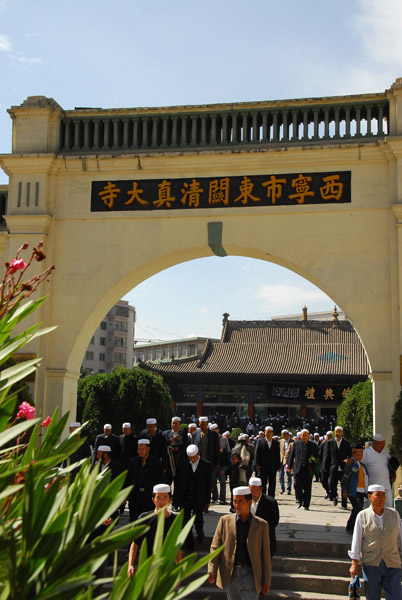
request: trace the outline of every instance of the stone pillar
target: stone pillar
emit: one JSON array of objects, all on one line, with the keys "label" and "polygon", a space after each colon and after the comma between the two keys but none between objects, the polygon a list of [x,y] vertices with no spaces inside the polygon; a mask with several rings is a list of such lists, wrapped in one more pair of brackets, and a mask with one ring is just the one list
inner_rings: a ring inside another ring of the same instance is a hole
[{"label": "stone pillar", "polygon": [[43,96],[30,96],[19,106],[12,106],[8,111],[13,121],[12,144],[12,153],[57,153],[59,145],[59,140],[60,130],[59,123],[63,110],[61,107],[54,99]]},{"label": "stone pillar", "polygon": [[254,402],[248,402],[248,415],[250,419],[253,419],[254,417]]},{"label": "stone pillar", "polygon": [[46,369],[46,391],[43,406],[43,416],[51,416],[57,406],[59,409],[59,417],[69,411],[69,420],[76,420],[76,414],[77,385],[80,373],[69,371],[65,369]]},{"label": "stone pillar", "polygon": [[197,418],[201,416],[203,416],[203,402],[200,400],[201,401],[197,401],[196,408],[196,416]]}]

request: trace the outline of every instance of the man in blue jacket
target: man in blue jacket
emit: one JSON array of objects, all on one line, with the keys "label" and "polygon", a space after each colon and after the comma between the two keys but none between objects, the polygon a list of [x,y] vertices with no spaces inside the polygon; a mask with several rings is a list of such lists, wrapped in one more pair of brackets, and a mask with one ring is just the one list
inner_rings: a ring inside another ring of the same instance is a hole
[{"label": "man in blue jacket", "polygon": [[367,495],[368,483],[368,471],[366,466],[361,462],[363,455],[363,448],[355,444],[352,448],[352,459],[348,460],[343,472],[341,483],[342,495],[343,499],[349,498],[352,508],[350,516],[346,525],[346,532],[353,534],[353,531],[357,515],[363,508],[364,502]]}]

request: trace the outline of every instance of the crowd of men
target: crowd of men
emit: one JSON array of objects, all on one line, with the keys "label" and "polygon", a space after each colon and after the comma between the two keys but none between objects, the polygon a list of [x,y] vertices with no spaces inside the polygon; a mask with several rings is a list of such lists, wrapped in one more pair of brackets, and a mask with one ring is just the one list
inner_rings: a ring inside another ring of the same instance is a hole
[{"label": "crowd of men", "polygon": [[[199,544],[204,540],[204,513],[208,512],[211,503],[227,504],[229,514],[222,518],[216,531],[211,550],[225,543],[225,550],[209,564],[209,581],[225,588],[229,600],[239,597],[251,584],[257,599],[259,593],[268,594],[270,582],[270,561],[276,550],[275,529],[279,521],[279,506],[275,499],[278,474],[280,493],[295,494],[297,507],[309,511],[313,478],[321,482],[328,500],[337,506],[339,483],[341,507],[347,509],[348,500],[352,509],[345,529],[353,535],[351,576],[356,574],[358,560],[362,560],[365,580],[391,586],[395,590],[398,569],[400,583],[400,558],[396,558],[394,540],[402,542],[402,530],[398,513],[393,509],[392,478],[397,466],[386,450],[384,437],[377,433],[366,447],[351,445],[343,436],[343,429],[339,426],[321,436],[317,430],[312,436],[305,427],[293,437],[286,427],[277,436],[273,425],[267,425],[251,435],[245,432],[233,440],[228,429],[222,432],[218,423],[211,423],[208,417],[199,417],[198,423],[191,422],[185,427],[181,427],[181,417],[172,417],[171,429],[162,431],[154,418],[147,419],[146,426],[138,437],[133,434],[131,424],[123,423],[121,436],[114,435],[111,424],[105,424],[103,432],[96,437],[93,450],[86,441],[70,459],[71,463],[91,455],[93,465],[99,463],[101,472],[109,469],[112,478],[126,470],[125,486],[132,486],[128,501],[130,520],[134,521],[141,516],[171,504],[174,510],[183,510],[185,523],[194,515],[194,526]],[[135,543],[130,550],[129,575],[133,572],[137,547]],[[194,548],[194,537],[190,531],[183,549],[190,553]],[[391,534],[389,545],[384,543],[384,535],[396,529],[398,535]],[[165,516],[167,529],[172,521],[171,513],[166,507]],[[377,599],[377,583],[372,588],[371,600]],[[76,422],[70,424],[71,432],[81,425]],[[230,501],[226,496],[227,479],[231,495]],[[237,535],[236,551],[230,546]],[[256,563],[264,566],[257,573]]]}]

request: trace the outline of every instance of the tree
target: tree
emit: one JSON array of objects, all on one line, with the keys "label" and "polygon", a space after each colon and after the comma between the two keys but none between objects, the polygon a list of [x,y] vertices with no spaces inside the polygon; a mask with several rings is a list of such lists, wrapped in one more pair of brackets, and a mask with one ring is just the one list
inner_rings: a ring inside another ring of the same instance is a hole
[{"label": "tree", "polygon": [[398,400],[396,401],[391,419],[391,423],[393,427],[393,433],[391,441],[389,448],[391,455],[397,457],[400,463],[402,464],[402,387],[400,393]]},{"label": "tree", "polygon": [[146,419],[152,417],[156,418],[161,428],[168,428],[173,413],[171,407],[172,400],[169,389],[161,377],[141,368],[128,369],[118,368],[111,372],[103,374],[93,374],[81,379],[78,384],[78,419],[89,422],[84,431],[90,438],[103,429],[104,423],[110,423],[115,432],[120,432],[122,423],[126,421],[131,422],[134,432],[138,434],[145,426]]},{"label": "tree", "polygon": [[372,386],[371,380],[367,379],[366,381],[353,385],[348,395],[337,410],[337,424],[343,427],[345,438],[349,440],[352,444],[361,443],[371,439],[373,434],[373,409]]}]

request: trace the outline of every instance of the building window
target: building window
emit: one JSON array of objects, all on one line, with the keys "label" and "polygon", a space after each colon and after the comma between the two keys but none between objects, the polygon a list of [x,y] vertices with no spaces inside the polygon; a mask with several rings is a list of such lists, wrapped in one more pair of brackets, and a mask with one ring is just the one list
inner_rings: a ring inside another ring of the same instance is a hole
[{"label": "building window", "polygon": [[147,361],[152,360],[152,350],[147,350],[146,355],[146,359],[149,360]]},{"label": "building window", "polygon": [[141,351],[139,353],[139,359],[143,361],[144,359],[144,353],[145,352]]},{"label": "building window", "polygon": [[100,325],[100,329],[102,330],[106,330],[107,328],[107,323],[104,321],[102,321]]},{"label": "building window", "polygon": [[189,348],[190,356],[192,356],[196,354],[196,345],[194,344],[190,344]]},{"label": "building window", "polygon": [[186,345],[182,345],[181,348],[181,356],[186,356],[187,354],[187,347]]},{"label": "building window", "polygon": [[163,351],[163,359],[165,359],[169,358],[169,350],[168,348],[164,348]]},{"label": "building window", "polygon": [[127,339],[125,338],[119,337],[115,337],[114,340],[114,345],[117,346],[123,347],[127,347]]},{"label": "building window", "polygon": [[106,357],[105,353],[100,353],[99,356],[99,361],[104,362],[106,361]]},{"label": "building window", "polygon": [[117,319],[114,323],[114,329],[120,331],[128,331],[128,324],[127,322],[117,321]]},{"label": "building window", "polygon": [[86,351],[86,360],[94,360],[94,352],[90,351]]},{"label": "building window", "polygon": [[104,337],[100,337],[100,345],[105,346],[106,346],[106,338]]},{"label": "building window", "polygon": [[90,345],[93,345],[95,340],[94,341],[94,337],[93,335],[90,341]]},{"label": "building window", "polygon": [[158,348],[155,352],[155,358],[156,360],[160,360],[161,356],[161,350],[159,349]]},{"label": "building window", "polygon": [[128,307],[118,306],[116,306],[116,315],[128,318],[129,314],[129,310]]},{"label": "building window", "polygon": [[99,369],[98,373],[99,371],[99,374],[105,373],[105,370],[103,369]]},{"label": "building window", "polygon": [[178,348],[176,347],[175,346],[172,350],[172,355],[173,357],[177,357],[178,355]]},{"label": "building window", "polygon": [[125,364],[126,360],[126,355],[123,353],[114,353],[113,356],[113,362],[117,363],[121,363]]}]

